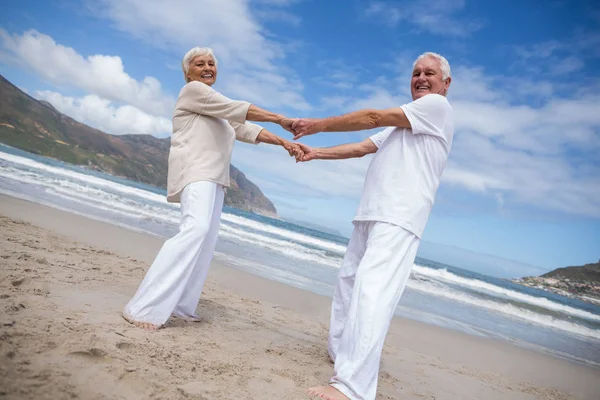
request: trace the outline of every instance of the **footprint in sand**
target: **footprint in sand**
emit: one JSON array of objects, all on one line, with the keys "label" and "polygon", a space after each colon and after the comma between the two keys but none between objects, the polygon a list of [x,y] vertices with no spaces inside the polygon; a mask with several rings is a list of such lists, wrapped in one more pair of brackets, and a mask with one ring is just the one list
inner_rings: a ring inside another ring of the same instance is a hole
[{"label": "footprint in sand", "polygon": [[125,342],[120,342],[116,344],[116,347],[121,350],[128,350],[133,348],[135,346],[131,343]]},{"label": "footprint in sand", "polygon": [[17,287],[24,283],[25,279],[25,277],[24,277],[14,280],[11,282],[12,286]]},{"label": "footprint in sand", "polygon": [[102,361],[106,359],[107,357],[107,353],[102,350],[95,348],[93,348],[87,351],[80,351],[70,352],[69,355],[80,357],[87,359],[91,361]]},{"label": "footprint in sand", "polygon": [[9,305],[5,307],[5,310],[7,314],[14,314],[18,313],[21,309],[25,308],[25,306],[21,304],[17,305]]}]

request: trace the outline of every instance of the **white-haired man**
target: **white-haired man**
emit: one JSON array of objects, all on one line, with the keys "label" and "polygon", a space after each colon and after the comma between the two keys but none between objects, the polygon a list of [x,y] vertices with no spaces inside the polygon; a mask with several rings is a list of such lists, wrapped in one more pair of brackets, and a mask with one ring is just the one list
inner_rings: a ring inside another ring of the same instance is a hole
[{"label": "white-haired man", "polygon": [[408,280],[426,223],[429,217],[453,139],[453,111],[445,96],[451,82],[450,66],[445,58],[435,53],[424,53],[414,62],[411,83],[412,103],[384,110],[365,109],[340,116],[322,119],[300,119],[292,125],[296,139],[319,132],[354,131],[383,127],[389,127],[361,142],[325,148],[313,148],[300,144],[305,154],[299,160],[355,158],[376,152],[368,169],[358,210],[353,220],[354,229],[343,260],[333,298],[328,350],[334,365],[334,374],[328,385],[309,389],[308,394],[327,399],[375,400],[381,353],[390,322]]}]

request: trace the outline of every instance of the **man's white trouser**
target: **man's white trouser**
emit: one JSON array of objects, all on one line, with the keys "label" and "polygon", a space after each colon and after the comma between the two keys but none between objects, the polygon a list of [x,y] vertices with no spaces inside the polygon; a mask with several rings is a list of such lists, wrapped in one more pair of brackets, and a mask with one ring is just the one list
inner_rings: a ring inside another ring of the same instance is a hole
[{"label": "man's white trouser", "polygon": [[175,236],[165,242],[134,296],[126,306],[123,312],[135,320],[160,325],[164,324],[172,314],[184,317],[194,317],[213,254],[217,239],[224,197],[223,187],[213,182],[199,181],[186,186],[181,195],[181,219],[179,231]]},{"label": "man's white trouser", "polygon": [[334,363],[334,376],[329,383],[352,400],[374,400],[376,395],[379,367],[382,349],[391,320],[408,280],[420,242],[416,235],[396,225],[383,222],[369,221],[356,221],[355,226],[343,260],[333,298],[329,342],[329,353]]}]

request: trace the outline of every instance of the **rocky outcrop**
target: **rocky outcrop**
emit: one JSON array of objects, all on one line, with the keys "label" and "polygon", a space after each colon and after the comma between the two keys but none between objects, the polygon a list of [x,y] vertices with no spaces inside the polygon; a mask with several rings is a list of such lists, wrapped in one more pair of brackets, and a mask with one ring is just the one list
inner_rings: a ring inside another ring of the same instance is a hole
[{"label": "rocky outcrop", "polygon": [[515,283],[550,291],[564,296],[577,298],[600,305],[600,261],[597,263],[592,263],[581,266],[574,266],[559,268],[537,277],[526,277],[513,280]]}]

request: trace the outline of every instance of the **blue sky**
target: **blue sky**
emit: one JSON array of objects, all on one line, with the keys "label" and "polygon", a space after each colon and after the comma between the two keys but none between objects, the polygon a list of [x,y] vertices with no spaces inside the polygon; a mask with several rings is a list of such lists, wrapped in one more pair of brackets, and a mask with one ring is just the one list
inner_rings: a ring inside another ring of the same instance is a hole
[{"label": "blue sky", "polygon": [[[413,60],[424,51],[440,52],[451,62],[453,80],[448,97],[455,111],[455,140],[419,255],[503,276],[535,274],[559,267],[597,261],[600,257],[600,8],[592,1],[510,1],[439,0],[417,1],[220,0],[190,1],[124,0],[41,1],[23,0],[4,4],[0,22],[0,74],[36,98],[49,101],[59,110],[83,122],[113,134],[148,133],[163,137],[170,133],[170,113],[183,81],[179,60],[188,49],[196,45],[213,47],[220,62],[216,89],[233,98],[246,100],[289,116],[325,117],[363,108],[383,108],[409,102],[409,78]],[[349,235],[369,158],[296,164],[277,147],[237,143],[232,161],[274,201],[280,215],[329,226]],[[374,132],[324,133],[302,139],[309,145],[328,146],[362,139]],[[266,124],[266,128],[289,138],[279,127]]]}]

